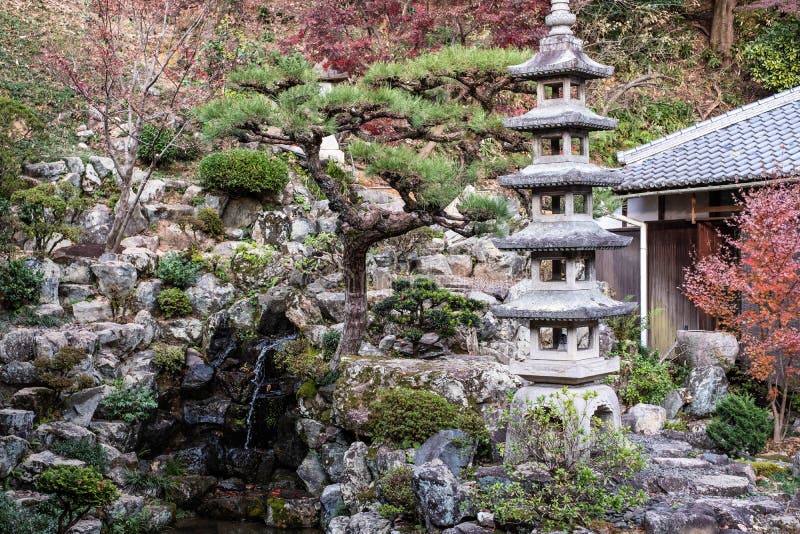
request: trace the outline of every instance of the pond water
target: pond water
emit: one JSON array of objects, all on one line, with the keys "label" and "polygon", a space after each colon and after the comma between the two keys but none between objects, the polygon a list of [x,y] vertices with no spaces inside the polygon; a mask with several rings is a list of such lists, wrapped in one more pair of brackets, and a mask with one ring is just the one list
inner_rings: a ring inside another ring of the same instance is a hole
[{"label": "pond water", "polygon": [[173,534],[320,534],[323,532],[318,529],[278,529],[265,526],[263,523],[253,522],[236,522],[191,518],[176,521],[175,525],[166,532]]}]

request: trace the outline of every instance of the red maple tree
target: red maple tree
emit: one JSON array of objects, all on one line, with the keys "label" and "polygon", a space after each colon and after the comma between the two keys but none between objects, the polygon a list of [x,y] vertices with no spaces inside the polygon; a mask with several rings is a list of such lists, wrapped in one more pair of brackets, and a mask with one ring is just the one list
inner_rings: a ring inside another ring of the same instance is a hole
[{"label": "red maple tree", "polygon": [[767,187],[745,193],[741,203],[742,211],[732,219],[739,231],[737,237],[723,237],[724,250],[717,254],[697,259],[693,266],[686,269],[683,290],[691,302],[710,315],[718,318],[722,327],[739,334],[749,366],[747,372],[752,378],[767,383],[771,410],[774,417],[773,439],[776,443],[782,441],[789,395],[800,373],[800,184]]},{"label": "red maple tree", "polygon": [[299,16],[299,30],[284,42],[285,47],[297,47],[312,61],[345,73],[359,74],[376,61],[391,61],[415,56],[424,51],[448,44],[474,44],[478,42],[501,47],[529,47],[535,45],[544,33],[543,21],[549,4],[546,0],[460,0],[456,1],[390,0],[312,0]]}]

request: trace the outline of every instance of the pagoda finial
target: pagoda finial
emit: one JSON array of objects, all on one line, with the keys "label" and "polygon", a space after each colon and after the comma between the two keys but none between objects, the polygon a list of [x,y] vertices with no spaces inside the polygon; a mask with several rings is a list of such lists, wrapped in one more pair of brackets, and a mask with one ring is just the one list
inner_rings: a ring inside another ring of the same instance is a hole
[{"label": "pagoda finial", "polygon": [[551,0],[551,10],[550,14],[546,16],[545,20],[546,24],[550,29],[549,35],[553,36],[558,35],[572,35],[571,26],[576,22],[576,18],[575,14],[571,13],[569,7],[569,0]]}]

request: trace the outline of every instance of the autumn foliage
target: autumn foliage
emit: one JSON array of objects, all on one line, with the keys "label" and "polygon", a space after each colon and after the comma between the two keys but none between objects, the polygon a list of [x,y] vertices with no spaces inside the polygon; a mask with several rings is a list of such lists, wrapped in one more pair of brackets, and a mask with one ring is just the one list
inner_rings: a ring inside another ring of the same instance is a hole
[{"label": "autumn foliage", "polygon": [[422,52],[450,44],[470,45],[479,43],[491,46],[524,48],[533,46],[544,33],[542,22],[549,4],[546,0],[494,0],[482,1],[470,0],[446,1],[392,0],[312,0],[299,17],[299,30],[284,43],[288,47],[297,47],[306,57],[327,67],[350,74],[359,74],[376,61],[393,61],[415,56]]},{"label": "autumn foliage", "polygon": [[773,439],[780,442],[790,389],[800,373],[800,185],[783,185],[754,190],[743,195],[742,211],[733,219],[739,231],[737,237],[723,238],[726,245],[721,253],[698,259],[685,273],[684,292],[693,303],[708,314],[718,318],[722,327],[738,333],[748,360],[750,377],[768,384],[771,407],[775,420]]}]

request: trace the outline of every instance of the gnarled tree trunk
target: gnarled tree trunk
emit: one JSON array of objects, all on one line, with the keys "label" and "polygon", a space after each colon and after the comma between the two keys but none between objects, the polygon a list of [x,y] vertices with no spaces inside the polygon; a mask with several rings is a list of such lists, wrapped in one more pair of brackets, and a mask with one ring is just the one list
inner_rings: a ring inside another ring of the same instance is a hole
[{"label": "gnarled tree trunk", "polygon": [[343,261],[345,285],[345,320],[343,333],[335,354],[330,363],[330,369],[335,370],[343,355],[357,354],[367,325],[367,288],[366,257],[371,243],[345,239],[343,250]]}]

